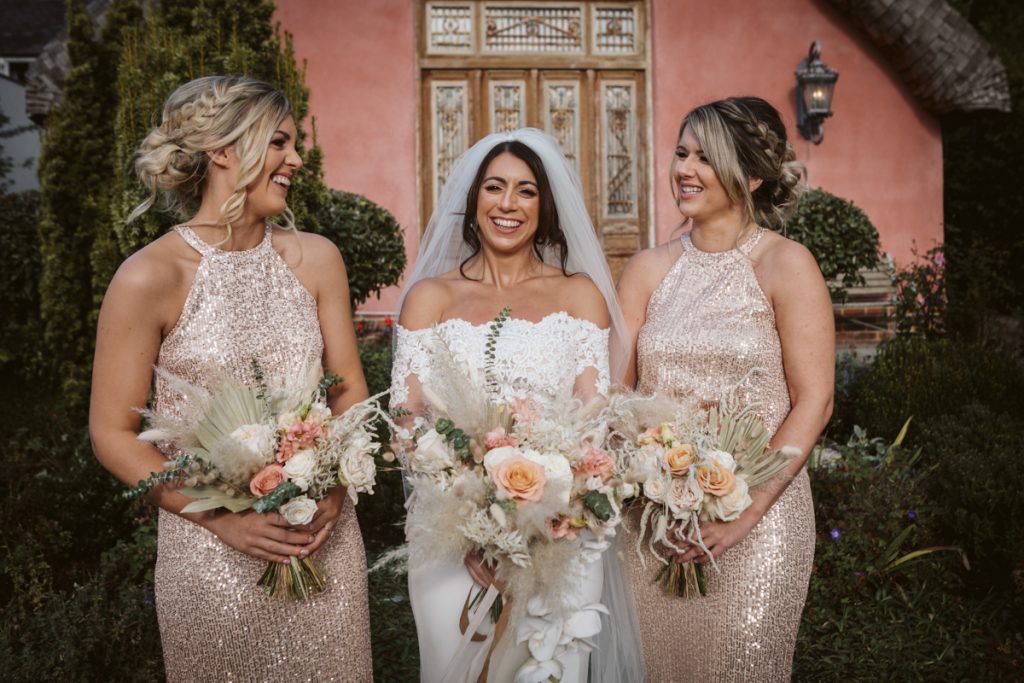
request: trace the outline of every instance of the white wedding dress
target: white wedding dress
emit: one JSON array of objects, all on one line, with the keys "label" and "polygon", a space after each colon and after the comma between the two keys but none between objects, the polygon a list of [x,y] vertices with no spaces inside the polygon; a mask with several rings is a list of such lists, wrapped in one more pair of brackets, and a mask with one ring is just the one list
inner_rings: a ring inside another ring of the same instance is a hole
[{"label": "white wedding dress", "polygon": [[[512,318],[506,321],[497,339],[491,373],[500,380],[490,390],[498,403],[512,403],[519,398],[543,404],[569,399],[575,394],[583,398],[607,394],[609,385],[608,330],[561,312],[548,315],[538,322]],[[409,591],[418,634],[422,682],[438,683],[446,673],[463,637],[458,624],[466,599],[475,585],[459,557],[421,567],[409,567]],[[460,366],[476,382],[484,386],[485,345],[491,322],[477,325],[460,319],[449,319],[431,328],[409,330],[397,325],[392,377],[391,405],[415,412],[420,409],[419,387],[429,387],[437,367],[437,351],[442,339]],[[519,666],[530,657],[525,645],[515,645],[515,625],[509,627],[488,668],[488,681],[498,683],[512,682]],[[471,642],[459,661],[457,675],[448,680],[470,683],[477,681],[490,646],[488,642]],[[588,605],[602,601],[602,561],[588,564],[582,581],[577,586],[579,605]],[[557,657],[563,667],[563,683],[587,683],[589,653],[576,648]]]}]

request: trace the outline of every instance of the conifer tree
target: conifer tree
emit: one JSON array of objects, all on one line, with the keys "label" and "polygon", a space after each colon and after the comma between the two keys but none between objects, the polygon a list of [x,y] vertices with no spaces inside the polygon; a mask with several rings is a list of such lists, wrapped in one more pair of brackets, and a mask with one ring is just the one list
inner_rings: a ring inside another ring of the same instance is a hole
[{"label": "conifer tree", "polygon": [[108,15],[107,28],[100,38],[82,0],[67,0],[68,51],[72,67],[65,81],[62,102],[49,113],[39,167],[43,212],[39,226],[42,267],[40,299],[44,347],[61,390],[64,403],[72,408],[83,406],[87,392],[93,340],[93,312],[91,252],[97,230],[109,224],[109,190],[113,172],[113,112],[116,99],[111,51],[123,24],[140,15],[133,0],[117,0]]}]

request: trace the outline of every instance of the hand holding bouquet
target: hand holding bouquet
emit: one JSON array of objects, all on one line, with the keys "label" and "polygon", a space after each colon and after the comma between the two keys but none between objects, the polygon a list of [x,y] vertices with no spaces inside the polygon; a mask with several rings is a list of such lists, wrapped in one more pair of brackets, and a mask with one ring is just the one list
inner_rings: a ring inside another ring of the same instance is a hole
[{"label": "hand holding bouquet", "polygon": [[648,536],[648,552],[664,565],[655,580],[661,580],[668,593],[689,597],[707,594],[703,566],[690,562],[681,565],[658,550],[666,547],[674,554],[682,554],[692,545],[703,550],[714,567],[714,559],[701,537],[700,521],[735,521],[752,503],[750,489],[780,474],[790,460],[783,452],[768,449],[769,435],[762,422],[753,412],[713,406],[705,414],[661,396],[643,397],[628,394],[618,396],[613,400],[615,448],[624,477],[643,504],[637,550],[643,561],[642,542]]},{"label": "hand holding bouquet", "polygon": [[[375,471],[373,455],[378,446],[371,421],[381,412],[374,398],[354,405],[341,415],[333,416],[326,402],[327,391],[342,379],[330,373],[321,377],[319,367],[313,368],[296,385],[270,390],[256,361],[252,361],[253,387],[225,378],[213,393],[164,372],[173,389],[188,397],[188,411],[177,417],[141,410],[152,426],[138,437],[177,452],[160,473],[155,473],[128,492],[129,496],[143,495],[158,484],[176,484],[184,495],[196,499],[184,507],[181,512],[196,512],[224,508],[233,513],[251,509],[260,514],[277,510],[294,527],[310,523],[317,510],[317,504],[334,486],[344,486],[355,504],[359,493],[373,494]],[[271,561],[258,583],[270,594],[292,599],[305,599],[327,587],[320,568],[314,557],[291,558],[287,567]]]}]

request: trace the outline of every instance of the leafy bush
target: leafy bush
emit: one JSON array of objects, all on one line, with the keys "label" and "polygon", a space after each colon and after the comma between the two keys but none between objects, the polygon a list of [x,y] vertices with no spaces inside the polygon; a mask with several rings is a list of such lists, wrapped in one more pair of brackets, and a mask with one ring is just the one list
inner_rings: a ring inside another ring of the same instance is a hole
[{"label": "leafy bush", "polygon": [[897,334],[918,334],[928,337],[940,337],[946,333],[946,314],[948,303],[945,275],[945,258],[942,246],[936,246],[921,256],[914,250],[915,261],[896,273],[895,318]]},{"label": "leafy bush", "polygon": [[[416,628],[409,600],[406,576],[385,569],[369,573],[368,583],[373,655],[374,680],[383,683],[402,683],[419,680],[419,656]],[[373,554],[368,553],[368,562],[372,566],[377,557]]]},{"label": "leafy bush", "polygon": [[953,339],[929,339],[914,336],[893,339],[880,348],[874,361],[855,388],[853,402],[856,421],[874,433],[895,433],[907,417],[913,416],[915,421],[911,431],[911,440],[916,440],[922,429],[931,419],[957,415],[963,406],[975,402],[994,407],[997,411],[1017,415],[1024,414],[1024,373],[1009,357],[982,346]]},{"label": "leafy bush", "polygon": [[811,189],[802,196],[796,213],[787,225],[787,235],[807,247],[814,256],[829,286],[833,300],[845,300],[847,287],[865,284],[859,270],[877,267],[879,260],[879,237],[876,229],[863,211],[850,202],[835,196],[822,189]]},{"label": "leafy bush", "polygon": [[155,681],[163,679],[163,668],[155,610],[152,577],[156,548],[155,525],[149,524],[138,528],[129,540],[119,542],[101,556],[98,569],[83,578],[84,582],[59,590],[45,589],[37,582],[46,572],[46,563],[25,543],[10,559],[19,572],[30,575],[33,581],[0,610],[0,659],[3,663],[3,680],[39,681],[48,680],[81,681]]},{"label": "leafy bush", "polygon": [[1022,642],[1006,627],[1009,610],[994,599],[971,599],[960,587],[958,572],[963,558],[936,529],[935,520],[941,505],[929,497],[925,483],[929,453],[901,448],[857,428],[848,442],[809,470],[814,491],[817,538],[815,562],[794,661],[794,680],[866,681],[887,680],[1004,680],[1022,674]]},{"label": "leafy bush", "polygon": [[[934,512],[935,527],[944,537],[964,548],[971,562],[971,570],[964,578],[970,585],[981,591],[993,589],[1011,597],[1024,614],[1024,465],[1021,461],[1021,445],[1024,441],[1024,415],[973,403],[965,406],[954,414],[933,417],[922,425],[922,440],[931,470],[926,480],[929,497],[938,503]],[[1024,632],[1024,616],[1018,623]]]},{"label": "leafy bush", "polygon": [[397,283],[405,268],[406,258],[402,229],[392,215],[385,209],[360,195],[331,189],[329,193],[329,200],[320,209],[317,215],[319,226],[316,231],[332,240],[341,251],[348,271],[350,295],[354,307],[366,301],[372,293],[379,297],[381,288]]},{"label": "leafy bush", "polygon": [[15,375],[24,375],[26,361],[36,357],[41,327],[38,314],[41,261],[39,245],[38,224],[40,213],[39,192],[24,192],[9,194],[0,193],[0,213],[4,218],[5,227],[0,233],[0,253],[4,254],[5,266],[0,272],[0,314],[4,320],[0,333],[0,375],[6,383],[13,381]]}]

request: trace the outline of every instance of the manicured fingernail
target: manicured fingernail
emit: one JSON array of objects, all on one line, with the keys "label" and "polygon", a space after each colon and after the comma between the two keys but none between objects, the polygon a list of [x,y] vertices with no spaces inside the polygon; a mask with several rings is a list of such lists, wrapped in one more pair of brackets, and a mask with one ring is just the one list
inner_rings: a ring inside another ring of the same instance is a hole
[{"label": "manicured fingernail", "polygon": [[315,536],[311,534],[312,535],[309,535],[307,543],[311,543],[315,540]]},{"label": "manicured fingernail", "polygon": [[309,554],[308,550],[304,549],[299,552],[299,556],[300,558],[304,558]]}]

